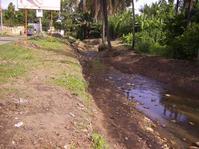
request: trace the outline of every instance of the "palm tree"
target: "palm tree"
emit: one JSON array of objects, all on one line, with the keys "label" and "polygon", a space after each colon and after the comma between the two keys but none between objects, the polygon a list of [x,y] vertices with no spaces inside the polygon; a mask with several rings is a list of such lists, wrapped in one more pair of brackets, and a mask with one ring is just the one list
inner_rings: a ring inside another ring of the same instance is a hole
[{"label": "palm tree", "polygon": [[104,45],[105,44],[107,40],[108,48],[111,49],[111,45],[109,31],[108,20],[107,5],[107,0],[101,0],[102,11],[103,21],[102,19],[103,23],[103,35],[102,40]]},{"label": "palm tree", "polygon": [[133,23],[133,28],[132,32],[133,36],[132,44],[132,48],[135,48],[135,13],[134,0],[132,0],[132,11],[133,21],[132,19]]},{"label": "palm tree", "polygon": [[[81,5],[83,8],[81,9],[86,8],[86,10],[92,12],[94,17],[96,20],[97,22],[100,19],[102,19],[102,7],[101,2],[102,4],[101,0],[80,0]],[[107,6],[107,14],[109,15],[113,15],[120,11],[124,10],[126,7],[130,5],[131,0],[106,0]]]}]

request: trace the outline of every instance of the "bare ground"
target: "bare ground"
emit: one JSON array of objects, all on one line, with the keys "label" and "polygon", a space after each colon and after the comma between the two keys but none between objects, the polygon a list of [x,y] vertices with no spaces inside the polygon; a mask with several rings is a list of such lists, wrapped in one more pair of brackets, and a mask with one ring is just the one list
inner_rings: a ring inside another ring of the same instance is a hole
[{"label": "bare ground", "polygon": [[[0,148],[68,148],[72,147],[83,148],[89,148],[91,145],[90,137],[92,130],[90,113],[87,107],[83,105],[83,100],[61,87],[55,85],[48,81],[55,78],[57,74],[68,68],[68,64],[63,62],[67,59],[66,53],[74,56],[69,46],[65,46],[65,54],[56,53],[54,52],[29,46],[30,50],[38,54],[42,60],[38,67],[34,68],[25,75],[12,80],[5,84],[1,84],[1,89],[15,89],[15,90],[1,97],[0,102]],[[14,126],[16,125],[21,123],[21,126]]]}]

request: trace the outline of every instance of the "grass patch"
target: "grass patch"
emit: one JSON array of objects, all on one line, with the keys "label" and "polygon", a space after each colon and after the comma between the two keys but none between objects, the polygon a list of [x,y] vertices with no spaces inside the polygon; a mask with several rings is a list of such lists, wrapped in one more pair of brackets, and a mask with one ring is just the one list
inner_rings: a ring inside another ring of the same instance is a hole
[{"label": "grass patch", "polygon": [[0,64],[0,83],[6,82],[8,79],[16,77],[25,73],[25,67],[21,65],[15,64],[16,65],[4,64]]},{"label": "grass patch", "polygon": [[88,86],[86,81],[85,81],[82,76],[81,78],[79,75],[66,73],[62,74],[59,78],[55,79],[55,83],[60,86],[64,87],[69,90],[74,94],[86,100],[88,100],[89,97],[87,91]]},{"label": "grass patch", "polygon": [[24,48],[24,47],[13,44],[4,44],[6,45],[1,45],[0,48],[0,60],[19,61],[29,60],[33,59],[33,55],[31,51],[26,48]]},{"label": "grass patch", "polygon": [[65,46],[65,44],[58,39],[53,37],[46,37],[48,38],[43,39],[45,38],[35,38],[31,39],[31,41],[34,45],[35,44],[40,47],[43,48],[50,50],[52,50],[56,52],[57,51],[63,50]]},{"label": "grass patch", "polygon": [[98,133],[93,133],[91,137],[92,138],[93,146],[94,149],[108,149],[109,148],[108,145],[105,140],[103,136]]},{"label": "grass patch", "polygon": [[0,83],[6,82],[11,78],[12,78],[16,77],[25,73],[30,64],[32,65],[33,63],[34,57],[32,53],[29,49],[13,44],[6,44],[0,46]]}]

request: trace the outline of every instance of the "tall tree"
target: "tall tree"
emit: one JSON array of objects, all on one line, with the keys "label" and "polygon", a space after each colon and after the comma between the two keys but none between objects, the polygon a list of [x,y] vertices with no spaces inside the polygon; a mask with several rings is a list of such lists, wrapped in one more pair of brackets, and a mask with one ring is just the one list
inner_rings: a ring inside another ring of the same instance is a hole
[{"label": "tall tree", "polygon": [[111,45],[109,31],[108,19],[107,6],[107,0],[101,0],[102,11],[103,21],[102,19],[103,23],[103,37],[102,38],[103,44],[107,44],[105,43],[107,42],[109,50],[110,48],[111,50]]},{"label": "tall tree", "polygon": [[8,6],[8,8],[5,12],[5,17],[9,22],[9,26],[13,26],[14,24],[15,11],[15,7],[13,3],[11,2]]},{"label": "tall tree", "polygon": [[132,19],[133,23],[133,28],[132,33],[133,35],[132,48],[135,48],[135,13],[134,0],[132,0],[132,9],[133,21]]}]

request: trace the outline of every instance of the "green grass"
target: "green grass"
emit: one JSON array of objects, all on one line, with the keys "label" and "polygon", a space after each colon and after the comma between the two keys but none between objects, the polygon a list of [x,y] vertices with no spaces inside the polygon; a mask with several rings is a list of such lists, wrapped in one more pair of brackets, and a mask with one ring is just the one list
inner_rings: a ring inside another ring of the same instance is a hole
[{"label": "green grass", "polygon": [[16,77],[25,73],[25,67],[21,65],[15,64],[16,65],[4,64],[0,64],[0,82],[6,82],[8,79]]},{"label": "green grass", "polygon": [[64,49],[65,44],[56,38],[52,37],[47,37],[46,39],[42,38],[37,38],[31,39],[31,41],[34,45],[35,44],[40,47],[43,48],[50,50],[59,51]]},{"label": "green grass", "polygon": [[64,87],[69,90],[74,94],[75,94],[80,97],[86,100],[88,100],[89,96],[88,98],[87,90],[88,86],[86,82],[83,77],[80,76],[76,74],[70,74],[70,72],[67,72],[61,75],[56,79],[55,80],[55,84],[59,85],[60,86]]},{"label": "green grass", "polygon": [[18,45],[12,44],[4,44],[6,45],[1,45],[0,48],[0,60],[18,61],[29,60],[33,58],[32,52],[26,48],[23,47]]},{"label": "green grass", "polygon": [[93,146],[94,149],[108,149],[109,148],[108,145],[105,140],[103,136],[102,136],[98,133],[93,133],[91,137],[92,138]]},{"label": "green grass", "polygon": [[32,53],[30,50],[20,46],[13,44],[6,44],[0,46],[0,83],[6,82],[10,79],[16,77],[25,73],[27,69],[29,63],[33,63],[34,58]]}]

